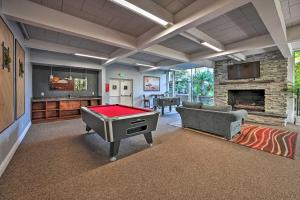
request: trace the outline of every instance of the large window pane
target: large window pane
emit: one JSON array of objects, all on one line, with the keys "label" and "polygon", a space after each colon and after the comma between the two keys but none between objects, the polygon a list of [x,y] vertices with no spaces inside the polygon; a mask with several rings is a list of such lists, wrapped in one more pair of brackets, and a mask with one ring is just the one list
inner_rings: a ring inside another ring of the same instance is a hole
[{"label": "large window pane", "polygon": [[213,104],[214,88],[214,78],[213,69],[204,67],[202,68],[197,68],[193,69],[192,74],[192,93],[193,101],[196,102],[201,102],[209,105]]},{"label": "large window pane", "polygon": [[167,95],[171,97],[175,96],[174,95],[174,71],[169,71],[168,74],[168,90]]},{"label": "large window pane", "polygon": [[201,102],[209,105],[213,104],[214,88],[214,78],[213,69],[204,67],[198,68],[183,70],[169,71],[168,76],[168,95],[173,96],[180,97],[182,101],[186,101]]},{"label": "large window pane", "polygon": [[189,69],[190,70],[185,70],[175,71],[175,96],[181,98],[181,101],[190,101],[191,97],[191,70]]},{"label": "large window pane", "polygon": [[296,51],[298,52],[295,52],[295,87],[294,91],[295,91],[297,97],[296,100],[297,100],[296,102],[297,106],[296,107],[297,110],[296,113],[298,117],[300,114],[300,51]]},{"label": "large window pane", "polygon": [[300,51],[296,51],[298,52],[295,52],[295,84],[299,89],[300,87]]}]

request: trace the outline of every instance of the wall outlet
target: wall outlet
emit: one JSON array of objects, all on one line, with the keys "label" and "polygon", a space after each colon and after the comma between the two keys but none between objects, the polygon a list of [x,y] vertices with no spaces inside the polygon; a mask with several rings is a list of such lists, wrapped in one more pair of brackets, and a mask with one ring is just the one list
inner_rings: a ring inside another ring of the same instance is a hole
[{"label": "wall outlet", "polygon": [[45,92],[41,92],[41,97],[44,97],[45,94],[43,93]]},{"label": "wall outlet", "polygon": [[94,91],[93,90],[92,95],[95,95]]}]

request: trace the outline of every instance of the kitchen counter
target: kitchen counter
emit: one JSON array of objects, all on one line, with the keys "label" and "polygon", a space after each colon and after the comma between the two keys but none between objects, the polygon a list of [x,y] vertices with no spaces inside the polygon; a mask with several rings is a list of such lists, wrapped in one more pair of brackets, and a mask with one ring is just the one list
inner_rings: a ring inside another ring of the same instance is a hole
[{"label": "kitchen counter", "polygon": [[103,98],[100,96],[96,97],[58,97],[50,98],[52,97],[38,98],[34,98],[33,97],[32,102],[36,102],[51,101],[58,101],[73,100],[99,100]]}]

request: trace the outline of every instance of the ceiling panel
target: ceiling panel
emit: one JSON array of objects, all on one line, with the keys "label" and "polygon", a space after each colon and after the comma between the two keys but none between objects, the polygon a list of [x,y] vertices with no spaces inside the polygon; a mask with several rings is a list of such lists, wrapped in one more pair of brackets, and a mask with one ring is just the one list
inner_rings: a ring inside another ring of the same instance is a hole
[{"label": "ceiling panel", "polygon": [[139,36],[148,30],[157,25],[152,21],[124,8],[113,3],[107,0],[51,0],[31,0],[31,1],[56,10],[78,17],[91,22],[99,24],[116,30],[136,37]]},{"label": "ceiling panel", "polygon": [[276,46],[272,47],[271,47],[260,49],[256,49],[243,52],[242,52],[245,56],[249,56],[259,54],[270,52],[275,51],[279,51],[278,47]]},{"label": "ceiling panel", "polygon": [[94,41],[78,37],[52,31],[28,25],[26,25],[26,28],[28,32],[31,39],[36,39],[54,43],[59,44],[70,46],[87,50],[99,52],[100,53],[109,54],[118,49],[117,48],[117,47],[112,46],[101,43],[98,43]]},{"label": "ceiling panel", "polygon": [[208,22],[198,26],[199,29],[220,42],[225,45],[228,44],[249,38],[261,35],[268,33],[268,32],[264,24],[258,15],[256,10],[251,3],[245,5],[226,14]]},{"label": "ceiling panel", "polygon": [[291,27],[293,26],[300,25],[300,0],[281,0],[281,5],[283,12],[283,13],[287,27]]},{"label": "ceiling panel", "polygon": [[[177,13],[186,7],[196,1],[194,0],[152,0],[156,3],[170,12],[170,13],[175,14]],[[204,0],[206,1],[208,0]]]},{"label": "ceiling panel", "polygon": [[158,63],[164,61],[165,59],[161,57],[148,54],[144,53],[139,53],[135,54],[129,57],[137,60],[145,61],[147,62]]},{"label": "ceiling panel", "polygon": [[194,42],[182,36],[178,35],[161,42],[160,44],[169,48],[179,51],[189,54],[201,51],[207,49],[201,45]]}]

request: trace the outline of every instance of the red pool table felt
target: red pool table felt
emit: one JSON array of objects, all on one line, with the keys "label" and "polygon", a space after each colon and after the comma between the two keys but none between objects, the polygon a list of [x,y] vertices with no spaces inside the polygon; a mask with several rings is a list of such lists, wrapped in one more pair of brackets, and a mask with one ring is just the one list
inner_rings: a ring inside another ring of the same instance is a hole
[{"label": "red pool table felt", "polygon": [[94,106],[88,107],[91,111],[104,115],[108,117],[118,117],[131,115],[140,114],[148,112],[150,112],[150,110],[148,110],[140,108],[131,107],[119,105],[104,105],[100,106]]}]

